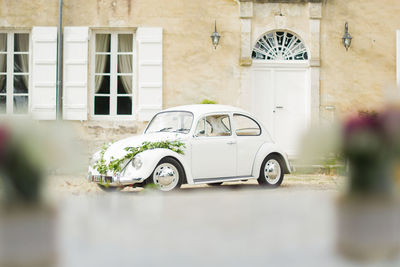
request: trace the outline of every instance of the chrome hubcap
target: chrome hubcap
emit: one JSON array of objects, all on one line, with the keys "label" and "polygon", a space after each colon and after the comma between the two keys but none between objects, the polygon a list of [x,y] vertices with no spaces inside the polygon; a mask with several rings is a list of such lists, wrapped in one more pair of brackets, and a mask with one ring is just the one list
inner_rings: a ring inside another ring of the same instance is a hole
[{"label": "chrome hubcap", "polygon": [[278,182],[281,175],[281,169],[280,165],[278,161],[274,159],[269,159],[265,165],[264,172],[264,173],[266,181],[270,184],[275,184]]},{"label": "chrome hubcap", "polygon": [[178,183],[179,179],[179,175],[178,171],[175,166],[169,163],[163,163],[158,166],[157,167],[154,172],[153,179],[154,182],[161,190],[166,191],[172,190]]}]

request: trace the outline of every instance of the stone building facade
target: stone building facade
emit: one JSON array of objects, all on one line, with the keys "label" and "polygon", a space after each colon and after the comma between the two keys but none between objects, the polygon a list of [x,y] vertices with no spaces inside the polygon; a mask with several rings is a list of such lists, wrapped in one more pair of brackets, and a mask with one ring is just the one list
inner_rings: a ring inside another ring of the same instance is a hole
[{"label": "stone building facade", "polygon": [[[203,99],[211,99],[223,104],[239,106],[255,113],[271,130],[276,139],[287,140],[299,134],[310,123],[334,119],[344,114],[362,109],[377,109],[384,103],[384,90],[396,87],[396,69],[400,63],[395,57],[400,45],[396,38],[400,29],[400,3],[395,0],[138,0],[63,0],[63,90],[62,111],[64,120],[87,121],[101,125],[116,121],[131,124],[143,125],[154,112],[168,107],[199,102]],[[56,119],[56,56],[58,13],[58,1],[0,0],[0,112],[4,114],[29,114],[38,119]],[[343,45],[342,40],[346,21],[353,39],[348,52]],[[221,38],[215,50],[209,37],[214,30],[214,20]]]}]

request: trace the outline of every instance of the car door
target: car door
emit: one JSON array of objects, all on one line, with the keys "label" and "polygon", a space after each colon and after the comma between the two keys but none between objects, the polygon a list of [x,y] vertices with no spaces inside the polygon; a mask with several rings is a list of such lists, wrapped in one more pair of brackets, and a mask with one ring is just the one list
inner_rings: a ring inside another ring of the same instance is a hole
[{"label": "car door", "polygon": [[259,149],[264,142],[263,138],[261,136],[261,127],[255,120],[250,117],[246,115],[237,113],[238,114],[233,114],[233,124],[235,132],[237,143],[237,176],[251,176],[253,164],[257,153]]},{"label": "car door", "polygon": [[213,114],[205,116],[198,121],[194,137],[192,143],[192,175],[196,182],[206,179],[236,177],[236,138],[232,135],[231,118],[229,114],[225,113],[226,114]]}]

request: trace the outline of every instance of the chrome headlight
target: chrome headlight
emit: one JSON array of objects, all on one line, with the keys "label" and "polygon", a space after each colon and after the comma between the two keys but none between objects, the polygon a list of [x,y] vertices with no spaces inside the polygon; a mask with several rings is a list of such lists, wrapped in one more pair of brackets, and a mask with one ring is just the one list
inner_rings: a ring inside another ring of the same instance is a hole
[{"label": "chrome headlight", "polygon": [[141,168],[143,163],[140,156],[135,156],[132,160],[132,165],[135,169],[139,169]]}]

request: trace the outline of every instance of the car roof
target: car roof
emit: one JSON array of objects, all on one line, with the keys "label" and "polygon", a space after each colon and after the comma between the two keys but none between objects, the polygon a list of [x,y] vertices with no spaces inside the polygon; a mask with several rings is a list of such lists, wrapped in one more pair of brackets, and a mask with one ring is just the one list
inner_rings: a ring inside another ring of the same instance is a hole
[{"label": "car roof", "polygon": [[169,108],[163,111],[189,111],[193,113],[194,115],[199,116],[203,114],[209,113],[220,112],[237,112],[249,114],[249,112],[239,108],[227,105],[213,104],[196,104],[192,105],[186,105]]}]

